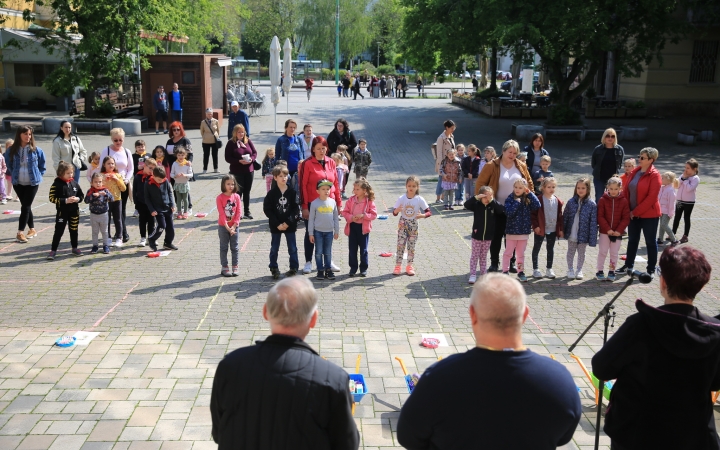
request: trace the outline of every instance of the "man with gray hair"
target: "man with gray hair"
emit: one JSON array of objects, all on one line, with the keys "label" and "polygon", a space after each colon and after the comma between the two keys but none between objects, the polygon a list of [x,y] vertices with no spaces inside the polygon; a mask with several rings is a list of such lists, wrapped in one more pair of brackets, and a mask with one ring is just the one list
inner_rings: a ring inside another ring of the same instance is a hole
[{"label": "man with gray hair", "polygon": [[538,355],[524,347],[522,341],[522,328],[529,312],[523,287],[517,280],[502,274],[487,274],[473,287],[469,312],[477,347],[463,353],[453,355],[434,364],[426,370],[402,408],[397,426],[398,442],[407,449],[455,449],[554,450],[570,441],[581,417],[581,407],[578,393],[570,373],[559,363],[547,357]]},{"label": "man with gray hair", "polygon": [[212,436],[219,450],[256,449],[260,450],[309,449],[358,450],[359,434],[351,413],[351,396],[349,390],[349,376],[343,369],[321,358],[304,340],[318,320],[317,295],[310,281],[302,277],[291,277],[280,281],[270,289],[263,310],[263,316],[270,324],[271,336],[255,345],[238,349],[225,356],[218,366],[213,383],[210,407],[212,419]]}]

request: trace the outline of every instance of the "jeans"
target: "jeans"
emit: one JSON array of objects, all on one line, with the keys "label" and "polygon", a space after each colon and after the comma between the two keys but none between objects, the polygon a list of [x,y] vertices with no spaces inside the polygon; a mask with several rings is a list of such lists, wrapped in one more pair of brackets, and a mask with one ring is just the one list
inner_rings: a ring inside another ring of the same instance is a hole
[{"label": "jeans", "polygon": [[241,195],[244,207],[244,213],[247,214],[251,211],[249,210],[250,196],[250,192],[252,187],[254,172],[247,173],[241,173],[231,174],[235,177],[238,184],[238,193]]},{"label": "jeans", "polygon": [[182,109],[180,110],[173,110],[171,111],[172,117],[172,121],[178,121],[182,123],[183,115],[183,111]]},{"label": "jeans", "polygon": [[533,233],[534,239],[534,243],[532,251],[532,258],[533,270],[538,270],[539,268],[538,257],[544,240],[547,239],[547,259],[546,268],[551,269],[553,264],[554,254],[554,247],[557,235],[556,232],[552,232],[545,235],[546,236],[538,235]]},{"label": "jeans", "polygon": [[239,262],[239,233],[237,227],[235,233],[231,236],[230,232],[223,226],[218,226],[218,232],[220,244],[220,260],[222,268],[228,266],[227,252],[229,247],[232,257],[232,266],[238,266]]},{"label": "jeans", "polygon": [[442,182],[442,176],[440,175],[438,175],[438,179],[436,189],[436,196],[438,196],[438,197],[443,193]]},{"label": "jeans", "polygon": [[74,180],[79,183],[80,181],[80,172],[81,172],[79,167],[74,167],[73,165],[74,169]]},{"label": "jeans", "polygon": [[369,255],[368,251],[369,241],[369,233],[363,235],[362,224],[358,223],[350,223],[349,246],[349,259],[350,273],[356,273],[358,270],[358,249],[360,254],[360,262],[359,266],[360,272],[366,272],[369,265]]},{"label": "jeans", "polygon": [[342,88],[344,89],[342,89],[343,97],[349,97],[349,92],[348,94],[349,89]]},{"label": "jeans", "polygon": [[634,268],[634,264],[639,244],[641,231],[644,236],[647,250],[647,273],[654,273],[656,268],[658,248],[656,240],[659,218],[633,218],[628,227],[628,239],[626,265],[628,269]]},{"label": "jeans", "polygon": [[676,209],[673,224],[673,234],[677,234],[678,227],[679,227],[680,220],[684,215],[684,229],[683,236],[689,236],[691,224],[690,218],[695,205],[694,201],[693,203],[677,202],[676,205]]},{"label": "jeans", "polygon": [[594,177],[593,181],[595,192],[595,199],[596,203],[600,201],[598,200],[601,198],[605,191],[607,180],[604,181]]},{"label": "jeans", "polygon": [[98,234],[102,234],[102,245],[108,245],[109,243],[107,231],[109,219],[107,212],[103,214],[98,214],[90,213],[90,219],[92,242],[93,246],[98,246]]},{"label": "jeans", "polygon": [[152,242],[156,242],[165,230],[166,232],[164,243],[172,243],[174,239],[175,235],[172,218],[173,214],[172,210],[168,209],[167,211],[157,211],[157,215],[154,216],[157,222],[157,226],[152,235],[148,236],[148,239]]},{"label": "jeans", "polygon": [[56,216],[55,229],[52,241],[51,248],[52,251],[56,251],[58,247],[67,225],[69,229],[72,249],[76,249],[78,246],[78,236],[79,216],[77,212],[69,213],[57,211]]},{"label": "jeans", "polygon": [[464,201],[465,189],[465,182],[463,179],[458,185],[458,186],[455,192],[455,201],[458,202],[462,202]]},{"label": "jeans", "polygon": [[21,204],[21,211],[19,219],[19,225],[18,230],[23,232],[27,224],[30,229],[34,229],[34,219],[32,211],[32,204],[37,193],[39,185],[33,186],[16,184],[14,187],[16,194]]},{"label": "jeans", "polygon": [[213,144],[208,144],[202,143],[203,155],[203,170],[207,171],[210,157],[212,153],[213,169],[218,170],[218,148]]},{"label": "jeans", "polygon": [[[314,230],[315,250],[315,255],[317,270],[319,271],[327,271],[331,270],[332,256],[332,244],[334,233],[332,232],[323,232]],[[324,259],[324,265],[323,262],[323,257]]]},{"label": "jeans", "polygon": [[298,270],[299,266],[298,255],[295,232],[286,232],[284,233],[271,233],[271,241],[270,260],[269,269],[278,268],[278,257],[282,236],[285,235],[288,248],[290,270]]}]

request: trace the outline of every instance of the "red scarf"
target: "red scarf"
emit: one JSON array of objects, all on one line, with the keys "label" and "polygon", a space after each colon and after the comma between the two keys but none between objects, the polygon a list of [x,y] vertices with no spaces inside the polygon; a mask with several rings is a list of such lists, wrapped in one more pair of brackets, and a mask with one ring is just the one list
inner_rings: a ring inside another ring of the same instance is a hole
[{"label": "red scarf", "polygon": [[105,193],[103,192],[107,189],[103,186],[102,188],[98,189],[94,187],[92,187],[88,190],[87,195],[91,195],[94,193]]},{"label": "red scarf", "polygon": [[159,189],[163,183],[164,184],[167,180],[167,178],[163,178],[161,182],[160,183],[156,182],[155,178],[154,177],[150,177],[149,184],[157,186]]},{"label": "red scarf", "polygon": [[59,179],[64,182],[68,184],[69,184],[74,181],[74,178],[73,177],[69,178],[71,179],[65,180],[59,177],[56,178]]},{"label": "red scarf", "polygon": [[144,171],[142,172],[138,172],[142,174],[141,181],[145,183],[148,178],[152,178],[152,175],[145,174]]}]

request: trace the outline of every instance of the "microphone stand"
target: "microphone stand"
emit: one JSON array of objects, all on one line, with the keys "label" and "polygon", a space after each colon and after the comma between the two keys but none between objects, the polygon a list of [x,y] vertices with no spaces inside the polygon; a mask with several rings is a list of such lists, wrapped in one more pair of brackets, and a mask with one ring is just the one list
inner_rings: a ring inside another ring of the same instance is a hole
[{"label": "microphone stand", "polygon": [[[589,331],[597,322],[600,318],[604,318],[603,346],[607,340],[608,329],[612,320],[614,322],[615,313],[613,304],[632,283],[635,278],[632,272],[628,271],[628,279],[626,283],[610,301],[604,305],[595,318],[568,349],[570,354],[578,344]],[[598,380],[599,397],[596,423],[595,442],[595,450],[599,449],[600,428],[603,402],[603,396],[605,385],[605,380]]]}]

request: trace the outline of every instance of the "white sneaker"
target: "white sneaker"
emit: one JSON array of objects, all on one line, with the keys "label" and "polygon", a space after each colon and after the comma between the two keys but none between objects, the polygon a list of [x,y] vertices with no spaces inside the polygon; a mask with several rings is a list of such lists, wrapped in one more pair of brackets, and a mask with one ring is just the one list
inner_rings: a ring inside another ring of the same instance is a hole
[{"label": "white sneaker", "polygon": [[308,274],[312,272],[312,262],[307,262],[304,267],[302,271],[304,274]]},{"label": "white sneaker", "polygon": [[108,246],[111,247],[115,247],[115,240],[112,239],[108,239],[109,243]]},{"label": "white sneaker", "polygon": [[206,174],[207,172],[207,170],[203,170],[202,173],[202,174]]},{"label": "white sneaker", "polygon": [[138,210],[134,210],[133,215],[133,217],[138,217],[139,215],[139,214]]},{"label": "white sneaker", "polygon": [[576,274],[576,279],[581,280],[585,277],[584,276],[581,270],[579,270]]},{"label": "white sneaker", "polygon": [[331,270],[334,272],[340,272],[341,269],[333,262],[331,262]]},{"label": "white sneaker", "polygon": [[146,238],[141,238],[140,243],[139,241],[139,246],[141,247],[145,247],[146,245]]},{"label": "white sneaker", "polygon": [[546,275],[545,276],[552,279],[556,278],[556,276],[552,268],[548,268],[546,271]]},{"label": "white sneaker", "polygon": [[214,173],[219,173],[219,170],[218,169],[214,169],[213,172]]},{"label": "white sneaker", "polygon": [[567,273],[567,278],[572,279],[576,278],[575,277],[575,273],[574,270],[570,269]]},{"label": "white sneaker", "polygon": [[117,239],[114,246],[118,248],[123,247],[124,244],[123,243],[122,239]]},{"label": "white sneaker", "polygon": [[470,284],[474,284],[476,282],[477,276],[475,275],[470,275],[468,282]]},{"label": "white sneaker", "polygon": [[542,278],[542,274],[538,269],[534,269],[533,272],[533,277],[536,278]]},{"label": "white sneaker", "polygon": [[187,215],[189,216],[193,216],[193,211],[194,210],[190,209],[187,211]]},{"label": "white sneaker", "polygon": [[[2,198],[4,199],[0,200],[0,204],[4,205],[7,204],[7,199]],[[1,180],[0,180],[0,182],[5,182]]]}]

